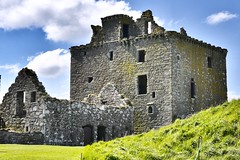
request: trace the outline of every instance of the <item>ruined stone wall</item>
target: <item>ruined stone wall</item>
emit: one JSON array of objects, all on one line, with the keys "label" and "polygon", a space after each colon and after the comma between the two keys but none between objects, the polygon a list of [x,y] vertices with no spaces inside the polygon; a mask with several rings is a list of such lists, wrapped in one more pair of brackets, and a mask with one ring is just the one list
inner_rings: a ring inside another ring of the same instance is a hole
[{"label": "ruined stone wall", "polygon": [[[9,88],[8,93],[4,96],[3,101],[0,107],[0,117],[2,117],[6,127],[13,130],[23,132],[27,132],[31,129],[30,128],[34,129],[34,131],[41,131],[41,128],[42,124],[36,126],[35,124],[39,124],[41,120],[42,116],[42,110],[40,103],[39,104],[40,99],[43,95],[47,95],[47,94],[43,85],[39,82],[36,73],[31,70],[24,68],[19,73],[15,81]],[[36,120],[35,115],[39,116]]]},{"label": "ruined stone wall", "polygon": [[[49,96],[40,82],[38,81],[37,76],[34,71],[24,68],[19,73],[15,81],[11,86],[8,93],[4,97],[3,102],[0,106],[0,128],[11,132],[1,132],[0,134],[9,138],[0,139],[0,143],[30,143],[68,145],[83,145],[90,144],[96,141],[104,140],[110,140],[117,137],[128,135],[133,133],[133,108],[129,106],[131,104],[128,99],[118,93],[115,86],[113,84],[109,83],[104,86],[98,95],[94,95],[85,98],[85,102],[76,101],[60,100]],[[39,137],[38,135],[42,135],[43,138]],[[41,141],[37,142],[38,139],[42,139]]]},{"label": "ruined stone wall", "polygon": [[[83,143],[85,142],[88,135],[84,135],[84,126],[90,126],[93,128],[92,132],[92,141],[105,140],[110,140],[117,137],[121,137],[133,133],[133,109],[128,107],[120,107],[105,105],[100,105],[90,104],[78,102],[63,100],[59,100],[49,97],[44,100],[46,108],[44,109],[45,117],[44,115],[45,125],[44,133],[45,139],[45,143],[49,144],[72,145],[87,145]],[[99,137],[99,126],[105,128],[101,135],[104,137]]]},{"label": "ruined stone wall", "polygon": [[[192,113],[197,112],[208,107],[217,105],[226,101],[227,99],[226,71],[226,58],[227,50],[216,47],[206,43],[197,40],[187,36],[183,36],[176,32],[168,32],[169,36],[173,44],[172,52],[173,56],[173,84],[173,115],[174,113],[173,119],[178,118],[183,118]],[[191,95],[192,89],[191,91],[192,86],[191,85],[193,79],[194,85],[195,95],[193,96]]]},{"label": "ruined stone wall", "polygon": [[0,130],[0,144],[43,144],[44,142],[44,137],[42,133],[40,132],[27,133],[23,133],[9,132],[4,130]]},{"label": "ruined stone wall", "polygon": [[138,27],[134,26],[134,20],[132,19],[133,18],[126,15],[120,14],[118,15],[110,16],[103,18],[102,19],[102,30],[104,34],[103,39],[104,42],[110,42],[122,39],[124,34],[123,31],[124,26],[122,25],[127,25],[129,31],[128,32],[128,37],[131,37],[136,35],[137,28]]}]

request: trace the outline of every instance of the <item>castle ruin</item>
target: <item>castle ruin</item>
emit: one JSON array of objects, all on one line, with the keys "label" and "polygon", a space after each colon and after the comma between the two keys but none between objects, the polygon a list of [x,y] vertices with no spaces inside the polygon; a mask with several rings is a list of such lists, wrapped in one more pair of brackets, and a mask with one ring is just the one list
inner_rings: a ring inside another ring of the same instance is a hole
[{"label": "castle ruin", "polygon": [[71,68],[70,101],[53,98],[47,94],[43,85],[39,81],[35,72],[26,68],[22,69],[4,97],[0,109],[0,127],[20,132],[27,133],[40,132],[43,136],[43,143],[48,144],[73,145],[85,145],[101,140],[109,140],[134,133],[142,133],[171,123],[177,118],[183,118],[208,107],[222,103],[227,100],[226,67],[226,60],[227,50],[206,43],[190,37],[182,27],[179,32],[173,31],[168,31],[154,22],[151,10],[149,10],[142,13],[141,17],[135,21],[127,15],[119,14],[102,18],[102,26],[91,26],[93,33],[90,44],[71,47]]},{"label": "castle ruin", "polygon": [[134,108],[134,132],[139,133],[147,131],[153,128],[158,128],[173,122],[177,118],[183,118],[208,107],[222,103],[227,100],[226,65],[227,50],[206,43],[190,37],[182,27],[179,32],[171,31],[167,31],[162,27],[157,25],[153,19],[152,12],[149,10],[142,13],[141,17],[135,21],[129,16],[120,14],[102,18],[102,26],[92,26],[93,34],[90,44],[70,47],[71,55],[71,100],[81,100],[85,97],[90,94],[98,93],[105,83],[111,82],[115,84],[118,91],[130,99]]}]

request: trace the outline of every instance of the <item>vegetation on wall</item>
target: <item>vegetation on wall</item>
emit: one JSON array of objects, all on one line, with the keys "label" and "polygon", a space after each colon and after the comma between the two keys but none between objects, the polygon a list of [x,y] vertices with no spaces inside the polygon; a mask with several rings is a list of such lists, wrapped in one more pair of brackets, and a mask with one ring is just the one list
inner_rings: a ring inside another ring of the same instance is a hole
[{"label": "vegetation on wall", "polygon": [[171,125],[163,127],[158,130],[153,130],[147,133],[133,136],[128,136],[123,138],[119,138],[108,142],[99,142],[89,146],[86,146],[83,151],[83,159],[110,159],[114,160],[121,159],[127,160],[138,159],[156,160],[165,159],[196,159],[197,157],[203,159],[230,159],[234,160],[240,159],[240,100],[234,100],[229,103],[227,102],[222,105],[205,110],[187,119],[181,120],[177,120]]},{"label": "vegetation on wall", "polygon": [[122,69],[125,75],[127,76],[128,80],[131,80],[137,72],[137,65],[132,62],[128,59],[127,61],[123,63],[121,67],[122,67]]}]

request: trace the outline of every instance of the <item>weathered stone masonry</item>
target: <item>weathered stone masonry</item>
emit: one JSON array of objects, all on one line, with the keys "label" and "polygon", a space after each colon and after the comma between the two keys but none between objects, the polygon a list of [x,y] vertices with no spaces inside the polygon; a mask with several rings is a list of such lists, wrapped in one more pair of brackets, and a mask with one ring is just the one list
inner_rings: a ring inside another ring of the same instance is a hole
[{"label": "weathered stone masonry", "polygon": [[226,58],[227,50],[206,43],[189,37],[182,27],[180,32],[171,31],[167,31],[162,27],[157,25],[153,19],[152,12],[148,10],[144,12],[140,18],[135,21],[129,16],[120,14],[102,18],[102,26],[92,26],[93,34],[90,44],[71,47],[71,100],[81,100],[85,97],[90,94],[98,93],[105,83],[111,82],[116,85],[117,90],[131,100],[134,108],[134,132],[138,133],[147,131],[152,128],[158,128],[163,125],[169,124],[177,118],[183,118],[204,108],[221,103],[227,100],[226,71]]},{"label": "weathered stone masonry", "polygon": [[[5,96],[2,104],[1,105],[1,116],[5,125],[4,128],[17,132],[26,133],[31,133],[28,135],[24,134],[20,135],[13,135],[13,133],[7,134],[10,138],[2,140],[6,143],[39,143],[65,145],[83,145],[90,144],[97,141],[104,140],[110,140],[117,137],[128,135],[133,133],[133,108],[129,106],[128,100],[119,94],[113,84],[108,83],[102,89],[99,95],[92,95],[85,98],[85,102],[62,100],[50,97],[45,91],[44,87],[42,85],[38,80],[37,75],[31,70],[25,68],[20,71],[18,76],[15,81],[9,89],[9,91]],[[32,135],[37,135],[42,132],[43,141],[38,142],[31,140]],[[23,137],[18,140],[10,137]],[[6,132],[1,133],[0,135],[6,135]]]}]

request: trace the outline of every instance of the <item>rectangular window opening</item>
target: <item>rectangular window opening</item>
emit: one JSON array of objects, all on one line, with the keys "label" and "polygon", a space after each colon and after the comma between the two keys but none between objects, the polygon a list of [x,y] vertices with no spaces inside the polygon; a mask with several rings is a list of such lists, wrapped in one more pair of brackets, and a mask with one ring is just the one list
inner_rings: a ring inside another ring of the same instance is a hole
[{"label": "rectangular window opening", "polygon": [[207,60],[208,68],[212,68],[212,57],[207,57]]},{"label": "rectangular window opening", "polygon": [[129,38],[129,25],[125,24],[123,24],[123,29],[122,27],[123,34],[123,38]]},{"label": "rectangular window opening", "polygon": [[142,75],[138,76],[138,94],[146,94],[147,92],[147,75]]},{"label": "rectangular window opening", "polygon": [[26,111],[24,110],[25,100],[25,92],[23,91],[18,91],[16,97],[17,101],[16,99],[17,103],[16,101],[16,116],[23,117],[26,115]]},{"label": "rectangular window opening", "polygon": [[195,98],[196,97],[195,88],[195,83],[193,77],[191,80],[191,98]]},{"label": "rectangular window opening", "polygon": [[145,62],[145,50],[139,50],[138,53],[138,62]]},{"label": "rectangular window opening", "polygon": [[31,102],[36,102],[36,92],[34,91],[35,92],[31,92]]}]

